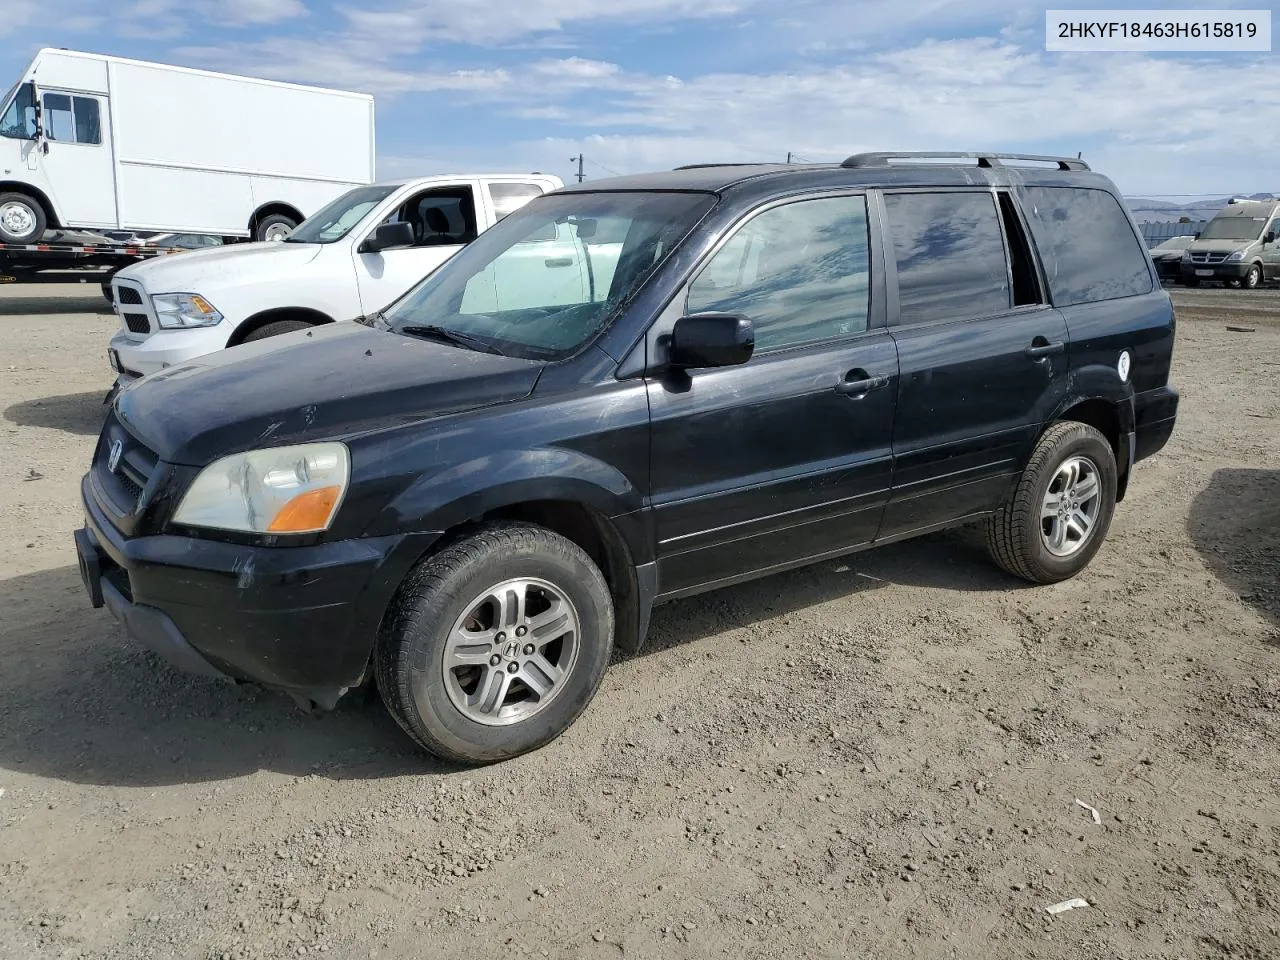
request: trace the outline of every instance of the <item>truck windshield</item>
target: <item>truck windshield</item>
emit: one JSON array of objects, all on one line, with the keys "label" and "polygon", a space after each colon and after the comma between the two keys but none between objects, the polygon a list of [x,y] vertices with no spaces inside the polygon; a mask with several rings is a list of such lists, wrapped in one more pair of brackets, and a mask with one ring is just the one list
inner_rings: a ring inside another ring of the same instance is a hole
[{"label": "truck windshield", "polygon": [[32,83],[23,83],[8,94],[3,102],[8,103],[8,107],[0,118],[0,136],[15,139],[34,140],[36,135],[36,116],[34,87]]},{"label": "truck windshield", "polygon": [[1266,217],[1256,218],[1241,216],[1216,217],[1207,224],[1200,235],[1200,240],[1256,240],[1261,234],[1263,226],[1266,222]]},{"label": "truck windshield", "polygon": [[484,233],[376,318],[375,323],[408,336],[422,336],[480,345],[509,356],[553,360],[571,355],[603,327],[617,308],[626,303],[665,258],[715,203],[715,196],[706,193],[612,192],[553,194],[533,200]]},{"label": "truck windshield", "polygon": [[353,189],[335,199],[295,228],[283,241],[295,243],[332,243],[342,239],[375,207],[395,190],[395,186],[373,185]]}]

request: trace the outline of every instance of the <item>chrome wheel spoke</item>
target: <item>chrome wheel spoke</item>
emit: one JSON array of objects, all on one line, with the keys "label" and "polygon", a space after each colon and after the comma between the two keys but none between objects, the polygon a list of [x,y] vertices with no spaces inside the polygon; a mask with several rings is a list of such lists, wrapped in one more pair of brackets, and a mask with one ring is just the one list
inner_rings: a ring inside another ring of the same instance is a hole
[{"label": "chrome wheel spoke", "polygon": [[525,620],[528,584],[522,581],[515,581],[494,591],[493,598],[497,606],[497,614],[495,625],[501,630],[512,631]]},{"label": "chrome wheel spoke", "polygon": [[517,675],[539,699],[546,697],[563,677],[562,670],[548,662],[541,654],[535,654],[526,662],[521,670]]},{"label": "chrome wheel spoke", "polygon": [[1045,519],[1056,518],[1060,509],[1061,503],[1061,499],[1056,493],[1048,493],[1044,499],[1041,510],[1041,520]]},{"label": "chrome wheel spoke", "polygon": [[1067,536],[1067,524],[1060,519],[1055,517],[1053,521],[1049,541],[1050,548],[1055,551],[1060,551],[1065,547]]},{"label": "chrome wheel spoke", "polygon": [[1102,492],[1099,469],[1094,462],[1083,456],[1075,456],[1063,463],[1054,474],[1042,502],[1040,516],[1042,540],[1048,551],[1056,557],[1068,557],[1080,550],[1091,538],[1101,512]]},{"label": "chrome wheel spoke", "polygon": [[485,671],[471,701],[474,708],[484,715],[496,716],[503,706],[512,678],[505,669],[493,668]]},{"label": "chrome wheel spoke", "polygon": [[549,609],[529,619],[527,626],[535,642],[541,645],[557,638],[569,628],[570,622],[570,610],[564,601],[557,598]]},{"label": "chrome wheel spoke", "polygon": [[446,650],[446,666],[454,668],[464,666],[473,666],[487,663],[493,652],[495,631],[480,631],[454,630]]},{"label": "chrome wheel spoke", "polygon": [[1070,519],[1067,524],[1075,529],[1081,539],[1087,537],[1094,521],[1082,510],[1077,508],[1072,514]]}]

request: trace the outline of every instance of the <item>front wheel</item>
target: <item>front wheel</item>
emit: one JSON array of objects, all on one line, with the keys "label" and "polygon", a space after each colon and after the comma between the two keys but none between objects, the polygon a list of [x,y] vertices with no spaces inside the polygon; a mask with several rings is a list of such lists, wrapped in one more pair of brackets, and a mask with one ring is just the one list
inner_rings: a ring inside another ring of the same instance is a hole
[{"label": "front wheel", "polygon": [[47,224],[47,219],[42,206],[28,195],[20,193],[0,193],[0,243],[25,244],[36,243],[44,234]]},{"label": "front wheel", "polygon": [[1261,267],[1257,264],[1253,264],[1241,282],[1241,286],[1245,289],[1256,289],[1260,284],[1262,280],[1262,272]]},{"label": "front wheel", "polygon": [[313,325],[303,320],[280,320],[267,323],[246,335],[241,342],[246,343],[256,341],[309,328]]},{"label": "front wheel", "polygon": [[1042,435],[1019,481],[1007,500],[987,520],[988,549],[994,561],[1009,573],[1037,584],[1057,583],[1075,575],[1087,565],[1104,541],[1113,515],[1117,485],[1117,469],[1112,448],[1101,432],[1086,424],[1067,420],[1053,425]]},{"label": "front wheel", "polygon": [[376,681],[389,712],[419,745],[445,759],[474,765],[508,759],[545,745],[566,730],[583,711],[601,683],[613,646],[614,619],[611,595],[600,571],[580,546],[544,528],[521,522],[487,526],[423,561],[403,583],[379,637],[375,659]]}]

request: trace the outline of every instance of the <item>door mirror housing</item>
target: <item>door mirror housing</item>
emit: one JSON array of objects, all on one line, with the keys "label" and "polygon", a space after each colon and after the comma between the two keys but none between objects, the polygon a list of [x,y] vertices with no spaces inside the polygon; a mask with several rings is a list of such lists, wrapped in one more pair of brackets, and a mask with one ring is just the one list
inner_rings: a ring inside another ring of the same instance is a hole
[{"label": "door mirror housing", "polygon": [[685,316],[676,321],[671,336],[669,351],[669,365],[674,368],[685,369],[709,368],[739,365],[747,362],[753,354],[755,339],[752,322],[745,315],[706,313]]},{"label": "door mirror housing", "polygon": [[405,221],[379,225],[372,234],[362,242],[359,249],[360,253],[375,253],[392,248],[412,246],[415,240],[413,226]]},{"label": "door mirror housing", "polygon": [[1276,239],[1276,234],[1274,230],[1270,230],[1263,236],[1263,244],[1269,244],[1274,243]]}]

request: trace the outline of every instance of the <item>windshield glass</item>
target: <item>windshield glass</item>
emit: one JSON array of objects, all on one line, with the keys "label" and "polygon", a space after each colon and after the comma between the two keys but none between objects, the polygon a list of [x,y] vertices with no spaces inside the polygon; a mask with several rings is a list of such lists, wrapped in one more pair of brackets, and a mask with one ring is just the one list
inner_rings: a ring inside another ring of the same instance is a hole
[{"label": "windshield glass", "polygon": [[1235,216],[1225,217],[1221,216],[1215,218],[1208,223],[1200,235],[1200,240],[1255,240],[1260,236],[1267,217],[1251,217]]},{"label": "windshield glass", "polygon": [[1153,253],[1161,252],[1178,251],[1182,250],[1189,246],[1196,238],[1192,235],[1186,235],[1167,239],[1152,248]]},{"label": "windshield glass", "polygon": [[571,354],[600,330],[615,308],[630,298],[672,249],[714,204],[715,197],[705,193],[616,192],[554,194],[533,200],[492,227],[383,313],[382,323],[397,332],[412,336],[450,331],[487,344],[500,353],[532,359],[557,359]]},{"label": "windshield glass", "polygon": [[285,242],[306,243],[333,243],[343,238],[376,206],[397,188],[393,186],[373,185],[356,188],[338,197],[299,225],[285,238]]},{"label": "windshield glass", "polygon": [[[25,83],[9,93],[13,98],[0,120],[0,136],[16,139],[34,140],[36,133],[35,106],[34,88],[32,83]],[[9,102],[7,95],[5,102]]]}]

